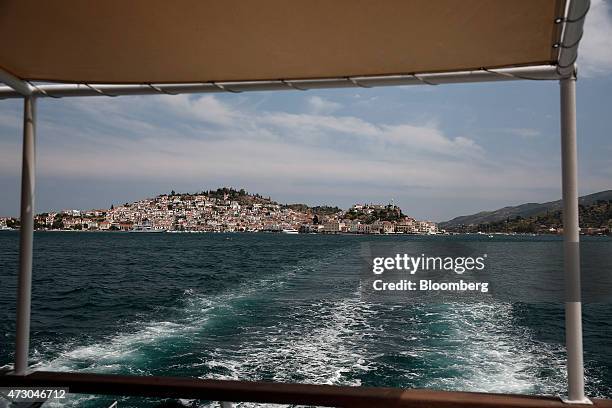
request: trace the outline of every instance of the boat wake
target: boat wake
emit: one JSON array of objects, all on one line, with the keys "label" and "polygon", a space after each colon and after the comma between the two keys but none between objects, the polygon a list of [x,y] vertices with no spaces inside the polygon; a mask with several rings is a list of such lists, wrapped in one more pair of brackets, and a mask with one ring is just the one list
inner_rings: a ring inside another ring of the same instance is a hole
[{"label": "boat wake", "polygon": [[[348,252],[342,249],[330,252],[319,260],[307,260],[255,279],[250,279],[212,296],[193,289],[184,290],[182,301],[170,320],[138,322],[100,341],[89,344],[67,344],[54,352],[55,357],[45,359],[53,345],[46,350],[35,350],[36,369],[55,371],[71,371],[116,374],[186,376],[206,378],[347,385],[384,386],[509,393],[559,395],[565,387],[564,350],[562,346],[538,341],[530,329],[517,322],[513,305],[504,303],[425,304],[390,305],[367,302],[361,299],[358,281],[346,270],[334,273],[328,267],[339,259],[346,259]],[[74,396],[66,405],[85,406],[100,401],[100,397]],[[185,406],[218,406],[214,403],[181,400]],[[240,407],[263,406],[243,402]]]}]

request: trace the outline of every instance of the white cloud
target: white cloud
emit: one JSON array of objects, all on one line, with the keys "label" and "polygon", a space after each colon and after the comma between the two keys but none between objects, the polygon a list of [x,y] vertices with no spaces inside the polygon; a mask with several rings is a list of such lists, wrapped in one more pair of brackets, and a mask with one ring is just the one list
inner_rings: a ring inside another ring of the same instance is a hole
[{"label": "white cloud", "polygon": [[[47,143],[40,146],[39,171],[49,177],[136,180],[220,180],[266,180],[273,186],[289,182],[315,185],[323,181],[340,186],[368,185],[393,189],[406,185],[448,188],[499,186],[500,182],[509,187],[523,185],[527,179],[538,185],[547,185],[551,179],[543,175],[535,180],[528,176],[533,170],[526,166],[518,166],[513,170],[488,158],[484,149],[473,140],[464,136],[449,137],[434,123],[376,124],[357,117],[316,114],[298,114],[279,111],[254,112],[247,106],[231,105],[214,96],[186,97],[187,96],[88,100],[84,102],[67,102],[77,113],[69,120],[64,118],[60,124],[43,120],[40,127]],[[0,172],[17,168],[17,158],[7,155],[0,140]],[[93,124],[89,129],[83,123]]]},{"label": "white cloud", "polygon": [[612,5],[610,1],[602,0],[591,0],[591,6],[586,19],[584,30],[584,34],[579,47],[579,74],[589,77],[601,75],[607,75],[612,73]]},{"label": "white cloud", "polygon": [[307,101],[310,112],[314,114],[329,114],[334,112],[342,108],[342,106],[340,103],[334,102],[318,96],[311,96]]},{"label": "white cloud", "polygon": [[[240,100],[207,95],[199,97],[176,96],[74,99],[50,103],[40,112],[39,174],[75,183],[86,182],[157,183],[171,186],[192,185],[200,188],[226,184],[242,187],[257,186],[257,192],[275,195],[281,193],[289,197],[311,197],[312,202],[329,202],[330,197],[357,197],[364,198],[405,196],[407,201],[415,188],[474,198],[499,190],[506,192],[529,189],[547,188],[558,183],[558,162],[528,161],[517,154],[491,157],[483,147],[466,135],[448,135],[436,122],[412,123],[376,123],[355,116],[290,112],[254,109],[254,105]],[[14,153],[20,143],[19,138],[0,138],[0,173],[18,177],[19,155]],[[517,133],[534,133],[528,129],[513,129]],[[60,110],[53,116],[46,107]]]},{"label": "white cloud", "polygon": [[526,138],[531,138],[536,137],[541,135],[541,132],[539,130],[531,128],[508,128],[506,129],[502,129],[502,131],[509,134]]},{"label": "white cloud", "polygon": [[174,110],[175,114],[183,115],[197,119],[211,124],[224,125],[229,125],[239,120],[241,115],[229,106],[220,102],[214,95],[205,95],[197,98],[193,98],[188,95],[180,95],[175,97],[159,99],[167,106]]}]

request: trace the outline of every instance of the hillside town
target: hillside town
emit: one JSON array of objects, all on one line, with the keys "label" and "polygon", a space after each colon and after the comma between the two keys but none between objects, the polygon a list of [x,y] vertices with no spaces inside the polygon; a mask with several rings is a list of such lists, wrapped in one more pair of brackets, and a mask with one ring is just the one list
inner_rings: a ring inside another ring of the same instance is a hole
[{"label": "hillside town", "polygon": [[[282,232],[286,233],[357,234],[436,234],[438,230],[435,222],[419,221],[404,215],[399,207],[393,204],[357,204],[345,211],[335,207],[312,207],[302,204],[281,204],[256,194],[252,195],[243,190],[222,188],[193,194],[171,193],[103,209],[81,210],[68,209],[57,212],[40,213],[35,216],[35,229],[40,230],[119,231],[136,232]],[[0,229],[14,229],[19,227],[19,219],[2,216],[0,220]]]}]

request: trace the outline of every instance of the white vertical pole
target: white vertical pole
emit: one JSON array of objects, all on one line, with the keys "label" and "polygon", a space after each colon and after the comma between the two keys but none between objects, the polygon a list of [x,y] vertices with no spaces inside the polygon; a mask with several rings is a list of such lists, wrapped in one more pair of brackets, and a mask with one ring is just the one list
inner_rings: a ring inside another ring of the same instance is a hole
[{"label": "white vertical pole", "polygon": [[36,101],[34,96],[24,96],[23,146],[21,196],[20,229],[20,248],[17,309],[17,322],[15,368],[15,375],[26,375],[28,364],[30,326],[31,296],[33,242],[34,218],[35,178],[35,139]]},{"label": "white vertical pole", "polygon": [[580,280],[579,223],[577,180],[577,148],[576,125],[576,76],[560,80],[561,114],[562,179],[563,219],[564,253],[565,290],[566,294],[565,303],[565,317],[568,383],[568,398],[566,402],[573,403],[590,403],[584,392],[584,378]]}]

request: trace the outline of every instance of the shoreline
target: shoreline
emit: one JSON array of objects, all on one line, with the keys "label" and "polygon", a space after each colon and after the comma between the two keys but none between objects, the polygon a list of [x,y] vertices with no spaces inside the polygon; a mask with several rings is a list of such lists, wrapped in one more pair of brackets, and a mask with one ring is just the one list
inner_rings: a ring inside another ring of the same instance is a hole
[{"label": "shoreline", "polygon": [[[505,237],[557,237],[562,238],[563,234],[513,233],[464,233],[460,232],[429,234],[388,233],[371,234],[363,233],[348,233],[344,232],[334,233],[307,233],[289,234],[278,231],[173,231],[154,231],[150,232],[136,231],[96,230],[34,230],[38,233],[58,232],[59,233],[90,233],[123,234],[153,235],[164,234],[266,234],[285,235],[289,236],[294,235],[343,236],[369,236],[374,237],[378,236],[391,237],[439,237],[462,236],[475,236],[484,238]],[[583,237],[612,237],[612,234],[579,234]],[[19,232],[19,229],[1,229],[0,233],[5,232]]]}]

